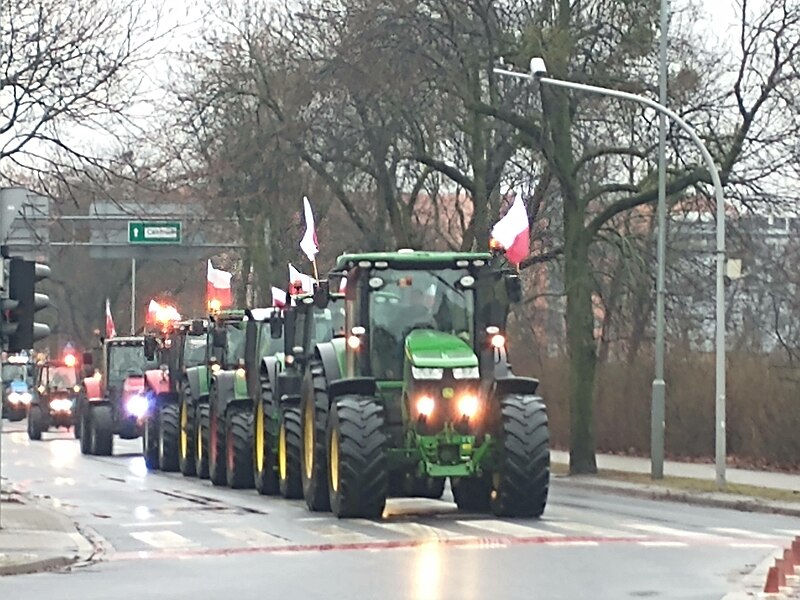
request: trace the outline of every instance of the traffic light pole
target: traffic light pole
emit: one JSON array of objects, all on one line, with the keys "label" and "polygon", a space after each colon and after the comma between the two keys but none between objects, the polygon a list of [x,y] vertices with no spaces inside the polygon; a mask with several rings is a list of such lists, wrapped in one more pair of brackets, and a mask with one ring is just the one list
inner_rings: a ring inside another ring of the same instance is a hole
[{"label": "traffic light pole", "polygon": [[133,336],[135,335],[135,317],[136,309],[135,311],[136,291],[136,259],[132,257],[131,262],[131,308],[130,335]]}]

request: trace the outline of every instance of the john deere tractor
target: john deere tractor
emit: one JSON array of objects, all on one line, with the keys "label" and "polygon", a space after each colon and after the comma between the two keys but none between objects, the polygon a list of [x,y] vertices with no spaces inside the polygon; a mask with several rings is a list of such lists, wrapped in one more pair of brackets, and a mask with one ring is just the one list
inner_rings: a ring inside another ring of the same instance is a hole
[{"label": "john deere tractor", "polygon": [[[286,308],[283,314],[283,353],[263,359],[259,380],[252,383],[260,385],[260,393],[257,398],[253,446],[256,489],[263,494],[281,494],[284,498],[294,499],[302,497],[302,484],[300,470],[301,437],[300,390],[304,371],[317,343],[329,342],[344,326],[344,299],[342,295],[332,296],[328,308],[315,308],[311,295],[294,297],[294,305]],[[271,324],[273,338],[278,337],[281,327],[281,321],[274,312]]]},{"label": "john deere tractor", "polygon": [[159,366],[144,373],[145,389],[150,405],[146,416],[143,440],[143,452],[148,469],[160,469],[164,471],[181,471],[188,474],[194,474],[194,457],[189,440],[191,433],[190,423],[193,412],[192,389],[187,370],[204,363],[206,342],[204,321],[200,320],[163,323],[158,330],[145,336],[144,345],[145,357]]},{"label": "john deere tractor", "polygon": [[[301,408],[303,436],[302,475],[305,501],[312,510],[331,510],[339,517],[377,518],[382,514],[388,494],[398,487],[432,489],[427,481],[449,478],[456,503],[462,511],[492,511],[498,516],[539,517],[545,509],[549,483],[549,434],[544,402],[537,394],[538,380],[514,376],[507,360],[505,332],[510,303],[521,300],[521,285],[515,270],[506,268],[500,256],[480,253],[444,253],[401,251],[394,253],[351,254],[339,257],[335,271],[346,272],[346,337],[317,345],[303,379]],[[329,296],[324,283],[314,296],[317,306],[325,306]]]}]

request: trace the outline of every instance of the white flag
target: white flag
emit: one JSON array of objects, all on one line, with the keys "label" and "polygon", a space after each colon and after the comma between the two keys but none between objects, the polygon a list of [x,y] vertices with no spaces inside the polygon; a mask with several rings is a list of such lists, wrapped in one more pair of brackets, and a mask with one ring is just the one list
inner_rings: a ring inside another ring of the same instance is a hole
[{"label": "white flag", "polygon": [[300,244],[301,250],[305,253],[309,260],[313,262],[319,250],[315,226],[314,217],[308,197],[303,197],[304,213],[304,217],[306,229]]}]

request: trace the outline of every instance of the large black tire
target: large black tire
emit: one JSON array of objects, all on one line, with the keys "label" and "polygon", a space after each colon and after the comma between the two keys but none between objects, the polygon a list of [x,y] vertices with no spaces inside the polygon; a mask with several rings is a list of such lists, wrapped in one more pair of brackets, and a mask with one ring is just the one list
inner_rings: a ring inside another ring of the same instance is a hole
[{"label": "large black tire", "polygon": [[233,489],[252,489],[254,485],[252,438],[253,426],[253,416],[250,407],[232,406],[227,409],[225,432],[226,430],[226,448],[227,460],[226,471],[227,485]]},{"label": "large black tire", "polygon": [[189,388],[184,388],[180,401],[179,416],[179,470],[185,476],[194,476],[196,473],[194,439],[194,407],[191,401]]},{"label": "large black tire", "polygon": [[388,439],[384,429],[384,414],[382,405],[374,398],[362,396],[346,395],[338,399],[331,411],[327,431],[328,458],[329,462],[328,482],[331,510],[338,518],[380,518],[384,510],[388,490],[387,451]]},{"label": "large black tire", "polygon": [[303,497],[303,490],[301,474],[301,452],[302,430],[300,409],[296,407],[282,407],[280,416],[278,442],[278,473],[280,492],[283,497],[289,499],[298,499]]},{"label": "large black tire", "polygon": [[80,404],[79,411],[79,430],[80,450],[83,455],[91,455],[91,449],[90,414],[91,407],[88,403]]},{"label": "large black tire", "polygon": [[301,405],[300,409],[302,422],[301,476],[304,500],[311,511],[330,511],[330,500],[328,488],[328,472],[326,438],[329,403],[325,373],[321,359],[316,357],[310,361],[303,383]]},{"label": "large black tire", "polygon": [[175,404],[164,404],[159,411],[158,444],[158,457],[160,469],[165,472],[176,472],[179,468],[179,437],[180,433],[179,416],[179,407]]},{"label": "large black tire", "polygon": [[212,390],[209,405],[209,415],[208,419],[209,427],[208,442],[209,478],[214,486],[223,486],[227,485],[226,469],[226,444],[224,414],[222,416],[215,408],[215,400],[216,392]]},{"label": "large black tire", "polygon": [[81,435],[81,420],[77,405],[74,409],[77,414],[73,415],[74,421],[73,428],[72,426],[74,439],[80,439]]},{"label": "large black tire", "polygon": [[279,491],[279,485],[277,469],[277,459],[275,450],[277,445],[272,432],[274,409],[274,402],[272,386],[269,376],[265,371],[261,373],[261,397],[256,405],[254,420],[253,441],[253,472],[255,488],[262,495],[276,495]]},{"label": "large black tire", "polygon": [[113,454],[113,439],[114,433],[113,416],[111,407],[104,404],[90,407],[90,418],[91,454],[98,456],[109,456]]},{"label": "large black tire", "polygon": [[493,475],[492,513],[504,517],[540,517],[544,512],[548,495],[550,472],[549,434],[547,413],[542,400],[537,396],[513,394],[500,399],[502,431],[498,441],[501,449],[497,468]]},{"label": "large black tire", "polygon": [[158,440],[159,435],[158,430],[158,414],[152,414],[147,417],[143,427],[142,438],[142,452],[145,464],[148,471],[155,471],[159,469],[160,465],[159,463]]},{"label": "large black tire", "polygon": [[27,432],[30,440],[37,441],[41,440],[44,421],[44,413],[42,409],[39,405],[32,405],[28,412]]},{"label": "large black tire", "polygon": [[203,404],[195,408],[194,446],[196,475],[201,479],[209,479],[209,454],[208,450],[209,446],[208,406]]},{"label": "large black tire", "polygon": [[489,511],[491,507],[492,484],[490,477],[486,476],[480,477],[469,477],[451,478],[451,486],[455,502],[459,510],[465,512],[485,513]]}]

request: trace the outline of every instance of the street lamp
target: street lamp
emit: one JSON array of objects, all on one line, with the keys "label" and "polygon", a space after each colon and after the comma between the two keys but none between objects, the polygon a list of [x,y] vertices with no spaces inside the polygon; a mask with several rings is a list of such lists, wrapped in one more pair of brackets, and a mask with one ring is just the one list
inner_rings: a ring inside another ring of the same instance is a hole
[{"label": "street lamp", "polygon": [[726,453],[726,418],[725,311],[724,281],[725,269],[725,205],[720,177],[711,154],[690,125],[677,114],[661,104],[643,96],[631,93],[558,79],[547,76],[546,64],[542,58],[537,57],[530,60],[530,73],[523,73],[495,67],[494,72],[501,75],[534,81],[542,84],[612,97],[635,102],[653,109],[676,123],[690,138],[699,150],[711,177],[714,186],[717,209],[716,246],[716,316],[715,413],[715,461],[717,486],[722,489],[725,485]]}]

